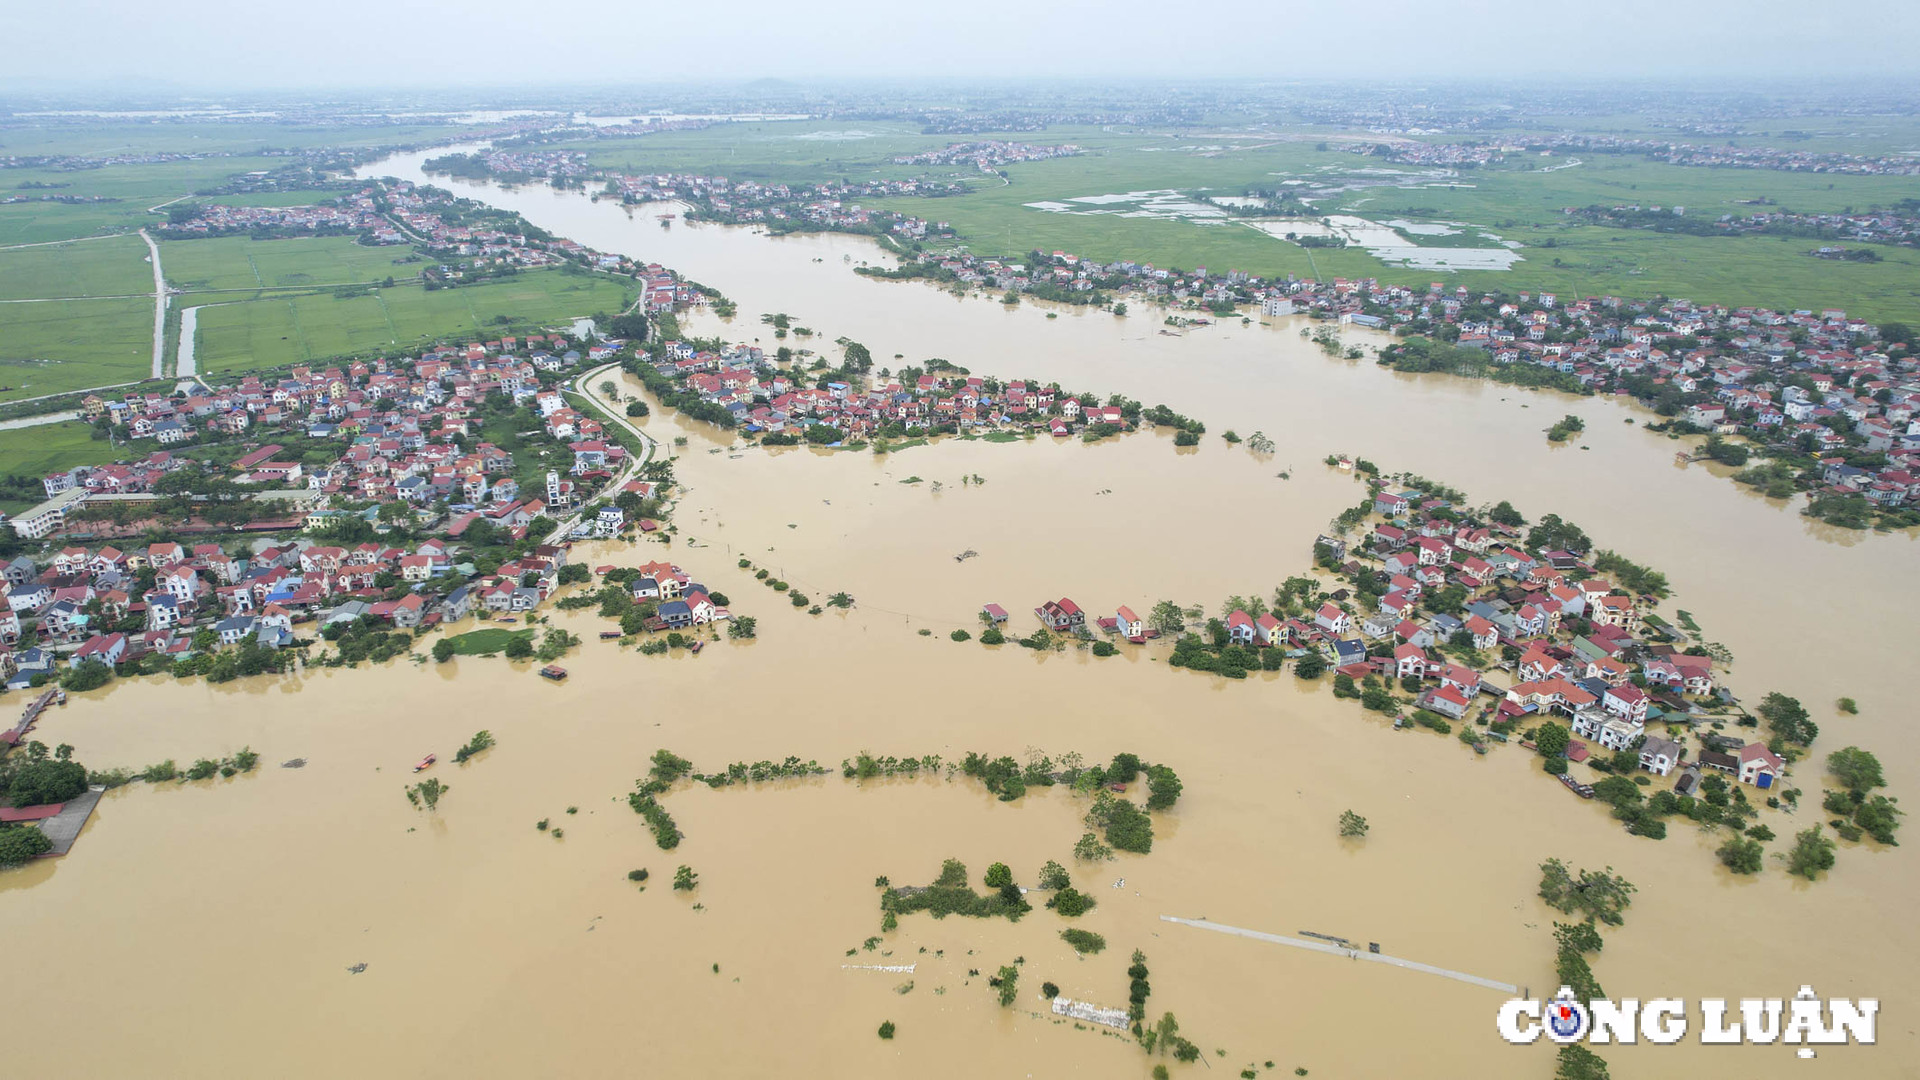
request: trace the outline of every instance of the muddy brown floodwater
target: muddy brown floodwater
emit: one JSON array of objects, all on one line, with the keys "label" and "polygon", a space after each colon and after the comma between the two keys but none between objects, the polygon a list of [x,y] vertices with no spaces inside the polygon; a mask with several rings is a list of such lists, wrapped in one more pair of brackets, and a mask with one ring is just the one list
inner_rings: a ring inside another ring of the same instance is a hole
[{"label": "muddy brown floodwater", "polygon": [[[1700,469],[1675,469],[1671,444],[1621,423],[1634,409],[1448,379],[1401,377],[1323,357],[1287,322],[1160,336],[1148,317],[1016,309],[855,277],[844,259],[880,259],[871,243],[846,237],[770,239],[745,230],[658,225],[579,195],[442,182],[596,247],[653,257],[723,290],[747,313],[734,328],[698,319],[693,330],[752,337],[762,310],[893,353],[1166,402],[1220,430],[1266,430],[1279,447],[1264,459],[1210,437],[1193,453],[1146,434],[1096,444],[947,442],[890,455],[733,449],[724,435],[655,411],[646,429],[681,450],[676,542],[584,546],[579,561],[633,564],[666,554],[761,622],[758,640],[654,659],[596,641],[597,617],[553,613],[586,639],[559,686],[501,658],[302,674],[225,685],[135,680],[76,697],[40,728],[97,767],[219,755],[250,744],[267,763],[256,776],[110,793],[71,856],[0,876],[0,917],[16,982],[9,1066],[23,1074],[476,1075],[1145,1076],[1152,1064],[1131,1041],[1053,1022],[1036,994],[1043,980],[1075,998],[1124,1006],[1129,952],[1148,954],[1152,1015],[1171,1010],[1219,1070],[1270,1061],[1321,1076],[1543,1077],[1551,1051],[1505,1046],[1493,1030],[1497,991],[1161,923],[1170,914],[1281,933],[1311,930],[1380,943],[1391,954],[1551,992],[1551,912],[1534,895],[1541,859],[1615,868],[1641,887],[1624,928],[1608,932],[1595,972],[1614,996],[1878,996],[1882,1044],[1796,1061],[1790,1048],[1612,1047],[1615,1075],[1897,1076],[1911,1073],[1915,871],[1904,850],[1845,844],[1828,879],[1734,878],[1711,855],[1719,839],[1680,825],[1661,843],[1626,836],[1600,807],[1573,800],[1514,748],[1477,757],[1451,738],[1395,731],[1285,673],[1235,683],[1165,668],[1163,648],[1099,659],[948,641],[989,600],[1027,624],[1040,600],[1070,594],[1092,611],[1269,589],[1304,566],[1313,535],[1362,488],[1317,461],[1337,449],[1580,522],[1601,543],[1669,572],[1681,605],[1738,657],[1731,684],[1749,699],[1775,687],[1803,698],[1823,725],[1822,752],[1854,742],[1880,752],[1896,795],[1916,790],[1901,673],[1915,627],[1911,537],[1831,534]],[[877,878],[924,883],[953,855],[979,873],[997,859],[1029,883],[1047,858],[1069,863],[1082,809],[1061,790],[1003,805],[969,781],[816,779],[666,796],[686,840],[661,853],[623,797],[663,745],[710,769],[738,759],[926,754],[1135,751],[1179,770],[1186,793],[1159,823],[1154,853],[1074,870],[1100,907],[1077,923],[1106,936],[1108,951],[1082,960],[1057,938],[1066,921],[1043,908],[1016,924],[910,916],[878,946]],[[735,566],[744,554],[818,599],[844,589],[855,609],[809,617]],[[406,804],[411,763],[433,750],[450,790],[434,814]],[[1567,410],[1587,417],[1586,450],[1548,447],[1540,430]],[[999,1009],[984,975],[1024,956],[1018,1007]],[[444,763],[481,726],[499,743],[464,768]],[[1334,819],[1351,807],[1373,824],[1363,844],[1338,840]],[[667,887],[681,862],[701,875],[692,895]],[[842,970],[841,964],[907,964],[914,974]],[[1861,702],[1856,719],[1833,714],[1841,693]],[[1783,836],[1804,820],[1764,817]]]}]

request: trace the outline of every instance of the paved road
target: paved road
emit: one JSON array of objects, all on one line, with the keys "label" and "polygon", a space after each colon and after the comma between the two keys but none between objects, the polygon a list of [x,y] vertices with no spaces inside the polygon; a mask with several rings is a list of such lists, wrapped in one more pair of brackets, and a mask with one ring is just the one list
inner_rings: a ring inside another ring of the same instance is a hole
[{"label": "paved road", "polygon": [[164,376],[164,366],[165,316],[168,300],[164,279],[159,246],[143,227],[138,233],[149,248],[154,277],[155,312],[151,370],[151,377],[157,379]]},{"label": "paved road", "polygon": [[1381,963],[1443,977],[1485,988],[1518,995],[1521,991],[1520,987],[1496,980],[1379,953],[1366,952],[1326,942],[1274,934],[1214,923],[1204,919],[1191,919],[1162,915],[1160,920],[1185,926],[1344,957],[1354,960]]},{"label": "paved road", "polygon": [[[607,490],[614,491],[636,477],[652,456],[659,444],[626,419],[614,403],[602,397],[594,387],[594,382],[609,374],[621,372],[620,364],[615,362],[584,372],[573,380],[567,391],[585,398],[603,411],[610,420],[637,438],[640,443],[640,452],[631,456],[627,465],[610,483]],[[557,543],[565,538],[580,522],[582,514],[576,513],[561,521],[548,539],[548,543]]]}]

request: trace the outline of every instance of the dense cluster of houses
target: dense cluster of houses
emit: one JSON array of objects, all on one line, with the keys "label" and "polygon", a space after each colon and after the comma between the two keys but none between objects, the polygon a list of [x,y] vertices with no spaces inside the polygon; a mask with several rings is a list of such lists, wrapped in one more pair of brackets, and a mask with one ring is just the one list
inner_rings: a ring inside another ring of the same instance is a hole
[{"label": "dense cluster of houses", "polygon": [[[1920,243],[1920,215],[1882,210],[1862,213],[1798,213],[1780,210],[1761,210],[1745,214],[1723,214],[1711,221],[1687,222],[1686,231],[1713,234],[1769,234],[1816,237],[1821,239],[1910,246]],[[1588,222],[1619,227],[1672,229],[1676,226],[1669,218],[1684,216],[1685,206],[1662,207],[1657,205],[1622,204],[1610,206],[1566,207],[1564,213]]]},{"label": "dense cluster of houses", "polygon": [[808,380],[801,372],[782,369],[758,347],[736,344],[719,353],[700,351],[685,343],[667,342],[660,352],[655,368],[689,392],[734,414],[736,425],[749,432],[797,433],[814,426],[827,426],[850,438],[868,436],[895,425],[906,431],[1037,430],[1063,437],[1086,429],[1091,424],[1109,424],[1117,432],[1131,426],[1121,407],[1034,381],[1016,380],[1008,382],[968,375],[924,373],[903,382],[898,376],[869,379],[864,387],[849,382]]},{"label": "dense cluster of houses", "polygon": [[1607,297],[1566,300],[1551,293],[1488,293],[1434,283],[1422,288],[1358,279],[1268,281],[1238,272],[1176,271],[1128,261],[1103,264],[1058,251],[1019,263],[958,253],[929,258],[932,265],[971,285],[1019,290],[1045,281],[1072,291],[1137,293],[1157,300],[1260,304],[1265,316],[1304,314],[1361,326],[1436,334],[1463,348],[1481,350],[1492,365],[1536,364],[1591,392],[1636,395],[1704,431],[1740,435],[1762,443],[1783,442],[1822,458],[1821,470],[1804,484],[1819,492],[1860,495],[1883,509],[1920,501],[1920,363],[1907,343],[1883,340],[1878,326],[1835,309],[1790,311],[1698,304],[1678,299],[1654,303]]},{"label": "dense cluster of houses", "polygon": [[[140,548],[67,546],[39,564],[23,555],[0,567],[6,604],[0,608],[0,682],[17,689],[94,661],[114,668],[155,658],[169,663],[220,648],[251,646],[278,649],[294,642],[297,625],[312,629],[369,619],[398,630],[423,630],[470,616],[512,617],[539,607],[559,588],[569,553],[564,546],[540,545],[488,572],[478,572],[452,539],[432,538],[406,549],[374,542],[337,547],[307,540],[259,541],[241,555],[215,544],[154,543]],[[730,619],[732,614],[676,564],[647,562],[625,580],[635,602],[655,605],[645,627],[651,631],[677,630]]]},{"label": "dense cluster of houses", "polygon": [[972,165],[985,173],[1006,165],[1079,155],[1085,151],[1074,144],[1041,145],[993,140],[952,143],[941,149],[920,154],[893,158],[894,165]]},{"label": "dense cluster of houses", "polygon": [[1348,147],[1351,153],[1382,158],[1396,163],[1432,166],[1474,166],[1498,163],[1510,155],[1538,155],[1542,153],[1636,154],[1667,164],[1713,168],[1739,168],[1854,175],[1885,176],[1920,176],[1920,165],[1909,155],[1876,155],[1740,146],[1729,143],[1710,145],[1680,143],[1664,140],[1592,134],[1563,134],[1549,137],[1529,136],[1455,142],[1396,141],[1392,143],[1368,143]]},{"label": "dense cluster of houses", "polygon": [[605,184],[625,202],[680,201],[692,206],[691,215],[727,223],[769,223],[830,230],[869,231],[879,226],[917,239],[953,233],[949,225],[889,211],[877,212],[863,207],[855,200],[894,197],[955,195],[967,190],[963,184],[919,178],[828,181],[816,184],[765,183],[694,174],[628,174],[592,168],[583,153],[559,151],[495,151],[479,158],[488,172],[509,177],[531,175],[567,182],[586,180]]},{"label": "dense cluster of houses", "polygon": [[159,228],[168,235],[178,237],[213,236],[262,231],[294,231],[318,234],[364,234],[372,242],[380,244],[398,244],[406,241],[400,230],[383,218],[369,198],[358,196],[341,200],[339,205],[277,206],[231,206],[211,203],[195,205],[191,218],[163,223]]},{"label": "dense cluster of houses", "polygon": [[[1358,679],[1374,676],[1420,684],[1416,706],[1457,721],[1470,718],[1528,726],[1551,716],[1568,726],[1576,738],[1567,755],[1576,762],[1597,751],[1637,753],[1640,766],[1661,776],[1687,766],[1681,742],[1648,730],[1657,720],[1669,731],[1692,728],[1709,706],[1732,700],[1717,685],[1711,657],[1685,650],[1685,635],[1650,614],[1648,602],[1598,576],[1582,553],[1528,548],[1519,529],[1461,518],[1444,499],[1381,486],[1372,503],[1377,522],[1357,551],[1335,536],[1318,538],[1317,553],[1351,577],[1368,576],[1381,592],[1332,595],[1309,618],[1231,617],[1248,643],[1320,648],[1339,673]],[[1762,744],[1736,741],[1734,773],[1744,782],[1767,789],[1782,775],[1785,764]],[[1492,676],[1461,663],[1462,656],[1497,656],[1500,675]]]},{"label": "dense cluster of houses", "polygon": [[[108,424],[132,446],[150,439],[164,448],[197,440],[258,439],[258,444],[226,468],[233,482],[284,505],[294,492],[308,527],[347,514],[377,515],[377,505],[399,501],[413,510],[420,526],[443,520],[455,536],[473,520],[486,520],[511,531],[544,514],[557,517],[579,506],[588,487],[617,473],[627,457],[623,446],[605,439],[601,422],[574,409],[548,382],[583,359],[562,335],[534,335],[432,349],[413,359],[360,361],[337,367],[296,367],[280,378],[246,377],[233,384],[171,395],[132,393],[115,400],[91,393],[81,402],[84,417]],[[13,530],[29,539],[51,536],[69,525],[69,515],[90,501],[150,496],[166,475],[198,464],[174,448],[115,464],[78,467],[42,478],[48,500],[10,520]],[[547,476],[544,490],[522,490],[511,454],[477,438],[482,404],[495,392],[540,414],[546,436],[570,448],[572,464]],[[310,464],[310,458],[283,458],[276,436],[337,444],[340,456],[328,464]],[[600,342],[586,349],[585,358],[598,361],[614,355],[619,345]],[[353,504],[366,509],[331,509],[327,504]]]},{"label": "dense cluster of houses", "polygon": [[[434,537],[408,549],[373,542],[345,548],[301,540],[256,542],[247,553],[235,554],[218,544],[184,545],[171,541],[124,549],[111,545],[63,548],[41,563],[22,555],[0,568],[6,587],[6,610],[0,613],[0,672],[9,688],[31,685],[36,677],[94,661],[115,667],[154,655],[170,662],[215,648],[252,644],[277,649],[293,642],[295,624],[349,621],[369,614],[400,630],[429,627],[477,612],[517,612],[533,609],[555,589],[567,553],[559,546],[540,546],[484,575],[457,561],[457,547],[449,540]],[[453,573],[462,583],[444,592],[430,587]]]},{"label": "dense cluster of houses", "polygon": [[[1699,752],[1690,759],[1682,741],[1657,732],[1691,731],[1707,710],[1732,700],[1717,684],[1711,657],[1684,650],[1685,636],[1649,614],[1648,603],[1598,576],[1581,553],[1529,549],[1519,529],[1464,519],[1443,499],[1384,487],[1376,493],[1372,532],[1352,551],[1340,536],[1322,535],[1316,542],[1317,559],[1355,580],[1372,580],[1378,591],[1339,589],[1293,613],[1234,609],[1221,618],[1228,644],[1254,649],[1281,649],[1294,658],[1317,652],[1338,675],[1416,688],[1413,706],[1455,721],[1494,725],[1495,730],[1530,728],[1550,718],[1572,731],[1567,758],[1578,763],[1597,753],[1634,755],[1640,768],[1664,777],[1679,769],[1682,794],[1690,792],[1702,768],[1720,770],[1760,789],[1773,788],[1786,766],[1766,745],[1702,730]],[[1087,635],[1096,631],[1137,645],[1161,636],[1131,606],[1119,605],[1111,616],[1096,616],[1064,596],[1034,608],[1035,618],[1050,632]],[[982,615],[997,627],[1009,618],[1001,605],[987,604]]]}]

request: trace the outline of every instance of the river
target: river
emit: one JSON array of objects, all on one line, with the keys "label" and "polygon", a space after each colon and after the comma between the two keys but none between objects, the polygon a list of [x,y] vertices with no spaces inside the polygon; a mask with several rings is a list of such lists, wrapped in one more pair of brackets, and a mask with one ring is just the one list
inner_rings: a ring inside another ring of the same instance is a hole
[{"label": "river", "polygon": [[[752,450],[656,409],[644,428],[680,454],[676,542],[592,545],[575,556],[590,565],[669,557],[760,621],[760,637],[687,657],[645,658],[592,639],[605,624],[588,613],[553,616],[588,639],[556,686],[501,658],[318,673],[227,684],[128,682],[79,696],[40,729],[97,767],[219,755],[250,743],[269,764],[256,776],[110,794],[71,857],[0,876],[0,909],[17,969],[44,973],[13,1007],[23,1071],[423,1076],[646,1071],[675,1075],[1146,1075],[1151,1064],[1130,1041],[1051,1022],[1034,992],[1047,979],[1071,997],[1124,1006],[1130,950],[1148,954],[1151,1016],[1172,1010],[1215,1067],[1306,1067],[1313,1075],[1546,1076],[1549,1049],[1505,1047],[1492,1030],[1497,992],[1167,924],[1170,914],[1285,934],[1307,929],[1379,942],[1391,954],[1550,992],[1552,912],[1533,897],[1542,858],[1617,868],[1641,890],[1593,966],[1614,996],[1790,996],[1796,988],[1883,999],[1880,1047],[1821,1051],[1851,1077],[1906,1074],[1920,937],[1904,914],[1917,882],[1904,850],[1845,845],[1827,880],[1730,876],[1711,855],[1719,840],[1682,823],[1661,843],[1630,837],[1508,748],[1478,758],[1451,738],[1395,731],[1283,673],[1235,683],[1165,669],[1163,649],[1103,659],[948,641],[989,600],[1016,613],[1064,593],[1096,611],[1267,590],[1304,566],[1313,535],[1362,488],[1318,461],[1342,450],[1581,523],[1598,542],[1670,573],[1677,600],[1738,657],[1730,682],[1748,699],[1775,688],[1801,696],[1824,727],[1821,752],[1856,742],[1880,752],[1896,796],[1920,779],[1904,745],[1903,643],[1912,637],[1910,537],[1831,533],[1698,467],[1675,467],[1672,443],[1625,424],[1638,410],[1325,358],[1288,319],[1162,335],[1156,319],[978,300],[852,275],[850,263],[883,258],[869,241],[682,224],[542,187],[512,190],[434,179],[590,246],[654,259],[720,289],[741,306],[733,325],[702,315],[688,330],[772,341],[760,312],[866,343],[882,366],[939,356],[974,370],[1162,401],[1210,425],[1194,451],[1144,433],[1104,444],[947,442],[888,455]],[[622,798],[662,745],[709,769],[735,759],[931,753],[1136,752],[1179,769],[1186,794],[1160,823],[1154,851],[1087,870],[1068,859],[1080,813],[1065,791],[1002,805],[970,782],[819,780],[665,796],[687,839],[661,853]],[[979,873],[998,859],[1029,885],[1043,860],[1065,861],[1101,906],[1078,922],[1109,939],[1106,953],[1076,959],[1044,908],[1016,924],[911,915],[871,953],[859,948],[880,924],[874,878],[925,883],[951,854]],[[1688,1046],[1608,1049],[1617,1075],[1809,1075],[1789,1049]],[[452,790],[432,815],[401,798],[410,763],[485,726],[500,744],[467,767],[438,766]],[[809,616],[735,566],[744,555],[818,599],[845,589],[856,608]],[[1018,1009],[1000,1010],[983,976],[1024,956]],[[1568,410],[1586,418],[1585,449],[1548,446],[1541,431]],[[1349,807],[1372,821],[1364,843],[1339,841],[1333,823]],[[1278,450],[1259,457],[1216,436],[1264,429]],[[701,874],[691,896],[666,885],[681,862]],[[420,179],[416,154],[368,170]],[[912,976],[840,969],[869,963],[921,965]],[[1859,699],[1858,718],[1833,715],[1839,694]],[[1795,776],[1817,802],[1817,761]],[[1766,818],[1782,834],[1814,816]],[[624,875],[650,868],[644,893]]]}]

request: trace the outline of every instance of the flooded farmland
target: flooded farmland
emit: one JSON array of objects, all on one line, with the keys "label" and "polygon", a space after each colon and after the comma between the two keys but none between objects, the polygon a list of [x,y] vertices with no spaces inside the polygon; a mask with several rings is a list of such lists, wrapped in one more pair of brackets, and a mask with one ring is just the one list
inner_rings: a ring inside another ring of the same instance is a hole
[{"label": "flooded farmland", "polygon": [[[1777,688],[1806,700],[1823,728],[1821,752],[1856,742],[1881,754],[1895,795],[1920,783],[1904,730],[1903,644],[1913,638],[1911,537],[1834,533],[1672,457],[1674,445],[1625,423],[1636,409],[1329,360],[1286,319],[1162,334],[1157,318],[995,303],[854,276],[850,265],[884,258],[869,241],[678,225],[549,190],[439,181],[564,236],[671,265],[739,302],[739,320],[692,319],[690,332],[753,338],[761,311],[867,343],[881,365],[942,357],[981,374],[1033,377],[1165,403],[1207,422],[1210,435],[1191,453],[1148,433],[1098,443],[949,441],[888,455],[734,448],[725,434],[655,411],[642,426],[680,454],[675,543],[585,545],[574,557],[591,565],[670,558],[761,623],[756,641],[718,643],[697,656],[645,657],[593,639],[607,624],[586,612],[552,617],[586,639],[560,686],[500,657],[206,684],[128,681],[76,698],[40,729],[97,768],[256,749],[268,763],[254,776],[110,793],[71,856],[0,876],[0,916],[20,931],[11,955],[23,970],[75,972],[15,1004],[13,1022],[42,1035],[13,1052],[23,1072],[494,1075],[644,1071],[672,1075],[1145,1076],[1153,1063],[1134,1043],[1045,1015],[1039,983],[1096,1004],[1125,1005],[1129,952],[1142,949],[1153,974],[1149,1014],[1171,1011],[1217,1069],[1267,1062],[1319,1076],[1543,1076],[1552,1070],[1547,1047],[1507,1048],[1493,1032],[1496,991],[1162,923],[1169,914],[1285,934],[1308,930],[1379,942],[1390,954],[1550,992],[1553,915],[1534,895],[1542,858],[1617,869],[1641,889],[1594,968],[1615,997],[1790,996],[1796,988],[1882,999],[1881,1043],[1798,1062],[1790,1048],[1622,1047],[1606,1051],[1618,1074],[1903,1075],[1912,1056],[1914,868],[1903,850],[1846,844],[1829,879],[1734,878],[1711,856],[1718,839],[1682,824],[1662,843],[1627,836],[1599,807],[1572,799],[1515,748],[1479,757],[1449,737],[1398,731],[1284,673],[1234,682],[1168,669],[1159,646],[1106,659],[948,641],[988,601],[1016,613],[1065,594],[1094,611],[1268,590],[1306,565],[1312,537],[1363,489],[1318,461],[1341,450],[1582,524],[1599,543],[1668,572],[1680,605],[1738,658],[1729,682],[1748,699]],[[1062,789],[1002,804],[968,779],[845,781],[836,769],[851,754],[1023,754],[1031,747],[1102,760],[1123,749],[1177,768],[1186,792],[1159,823],[1153,852],[1087,868],[1069,860],[1082,808]],[[1042,908],[1016,923],[910,915],[880,941],[877,879],[924,884],[950,855],[979,873],[1002,860],[1028,885],[1046,859],[1068,863],[1099,907],[1072,923]],[[703,767],[792,754],[836,767],[827,778],[665,795],[686,840],[659,851],[624,797],[661,746]],[[401,797],[412,763],[485,727],[499,743],[466,767],[438,767],[450,791],[432,814]],[[809,616],[735,566],[745,556],[816,598],[846,590],[856,607]],[[1569,410],[1587,419],[1586,446],[1549,447],[1540,430]],[[1024,956],[1017,1006],[1001,1010],[985,976]],[[1080,959],[1057,935],[1075,922],[1107,937],[1107,951]],[[1259,457],[1216,438],[1226,428],[1273,437],[1276,453]],[[1345,808],[1370,818],[1364,844],[1334,835]],[[681,863],[700,874],[692,894],[667,886]],[[1831,715],[1839,694],[1859,699],[1859,718]],[[417,156],[368,170],[404,175]],[[910,964],[912,974],[842,968]]]}]

